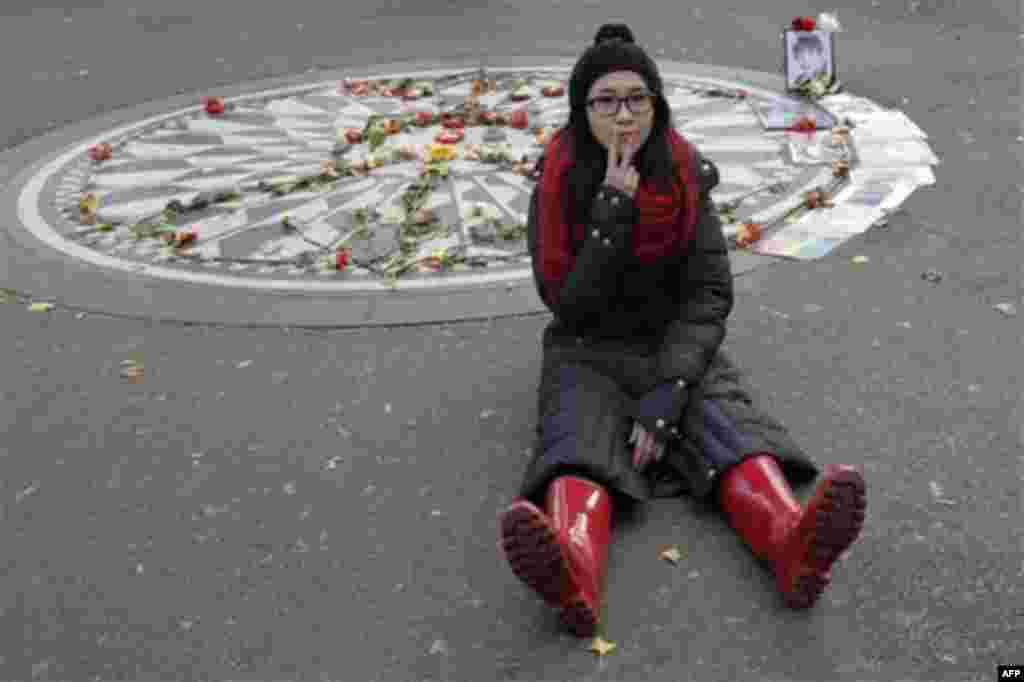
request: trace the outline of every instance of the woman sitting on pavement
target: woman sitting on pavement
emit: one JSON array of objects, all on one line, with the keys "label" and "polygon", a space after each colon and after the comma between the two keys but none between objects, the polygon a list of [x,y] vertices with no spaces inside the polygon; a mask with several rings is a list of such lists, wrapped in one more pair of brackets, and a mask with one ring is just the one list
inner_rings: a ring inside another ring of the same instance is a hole
[{"label": "woman sitting on pavement", "polygon": [[536,446],[517,499],[500,515],[500,543],[515,575],[560,613],[563,624],[578,636],[593,636],[600,617],[614,496],[624,501],[688,495],[717,504],[756,557],[770,565],[785,603],[794,608],[812,607],[830,580],[832,565],[860,535],[864,517],[864,480],[855,468],[830,464],[806,508],[802,508],[788,484],[810,482],[820,472],[780,423],[755,405],[722,345],[733,304],[732,277],[725,238],[708,192],[717,184],[717,169],[673,128],[658,69],[624,24],[607,24],[578,61],[569,81],[570,118],[548,145],[529,212],[528,237],[538,292],[555,317],[544,332]]}]

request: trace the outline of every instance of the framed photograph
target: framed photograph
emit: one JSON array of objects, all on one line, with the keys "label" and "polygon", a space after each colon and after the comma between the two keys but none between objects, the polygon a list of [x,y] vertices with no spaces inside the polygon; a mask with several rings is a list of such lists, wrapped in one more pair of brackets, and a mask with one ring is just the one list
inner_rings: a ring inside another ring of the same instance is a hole
[{"label": "framed photograph", "polygon": [[784,46],[784,70],[787,90],[794,90],[801,81],[814,79],[825,73],[828,77],[828,82],[832,82],[836,75],[836,66],[834,50],[834,33],[827,31],[795,31],[790,29],[783,32]]}]

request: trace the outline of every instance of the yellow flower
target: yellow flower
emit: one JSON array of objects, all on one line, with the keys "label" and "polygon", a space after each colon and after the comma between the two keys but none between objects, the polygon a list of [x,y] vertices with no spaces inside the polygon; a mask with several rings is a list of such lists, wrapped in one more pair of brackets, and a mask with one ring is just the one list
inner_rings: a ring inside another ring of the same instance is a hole
[{"label": "yellow flower", "polygon": [[454,146],[450,145],[432,144],[430,147],[430,155],[431,161],[448,161],[456,159],[456,150]]}]

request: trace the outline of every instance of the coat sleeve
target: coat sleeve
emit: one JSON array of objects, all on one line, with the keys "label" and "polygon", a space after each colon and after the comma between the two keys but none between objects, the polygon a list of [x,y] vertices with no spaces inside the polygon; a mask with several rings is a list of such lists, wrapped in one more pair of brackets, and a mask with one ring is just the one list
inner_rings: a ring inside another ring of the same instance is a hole
[{"label": "coat sleeve", "polygon": [[733,281],[725,237],[709,193],[718,181],[718,172],[712,162],[700,159],[700,171],[702,208],[693,245],[687,258],[681,267],[679,316],[668,325],[658,353],[657,385],[634,402],[630,409],[630,415],[656,437],[667,438],[682,415],[689,398],[690,388],[700,383],[725,337],[727,319],[733,307]]},{"label": "coat sleeve", "polygon": [[537,184],[532,194],[529,208],[527,229],[534,279],[540,297],[556,317],[574,326],[584,323],[593,316],[600,315],[617,284],[617,276],[622,270],[632,249],[632,229],[637,219],[637,209],[634,201],[628,194],[607,186],[602,186],[595,198],[592,212],[593,222],[586,230],[584,240],[575,259],[575,263],[557,292],[550,291],[542,271],[541,228],[538,207],[541,185]]}]

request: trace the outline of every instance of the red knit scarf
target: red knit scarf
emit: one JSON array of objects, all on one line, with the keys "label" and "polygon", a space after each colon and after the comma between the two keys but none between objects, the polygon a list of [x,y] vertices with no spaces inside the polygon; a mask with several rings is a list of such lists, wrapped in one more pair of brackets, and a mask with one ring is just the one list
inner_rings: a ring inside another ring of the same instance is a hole
[{"label": "red knit scarf", "polygon": [[[693,239],[698,219],[699,188],[696,170],[696,148],[673,129],[668,134],[674,161],[678,163],[683,186],[673,181],[671,194],[659,194],[645,182],[641,183],[634,197],[639,213],[637,224],[633,228],[634,254],[641,263],[650,265],[667,256],[682,256]],[[555,302],[574,261],[571,244],[583,240],[585,225],[574,225],[571,235],[563,212],[562,198],[568,190],[567,174],[574,161],[570,141],[562,129],[552,139],[546,152],[539,203],[540,258],[547,296],[551,302]]]}]

